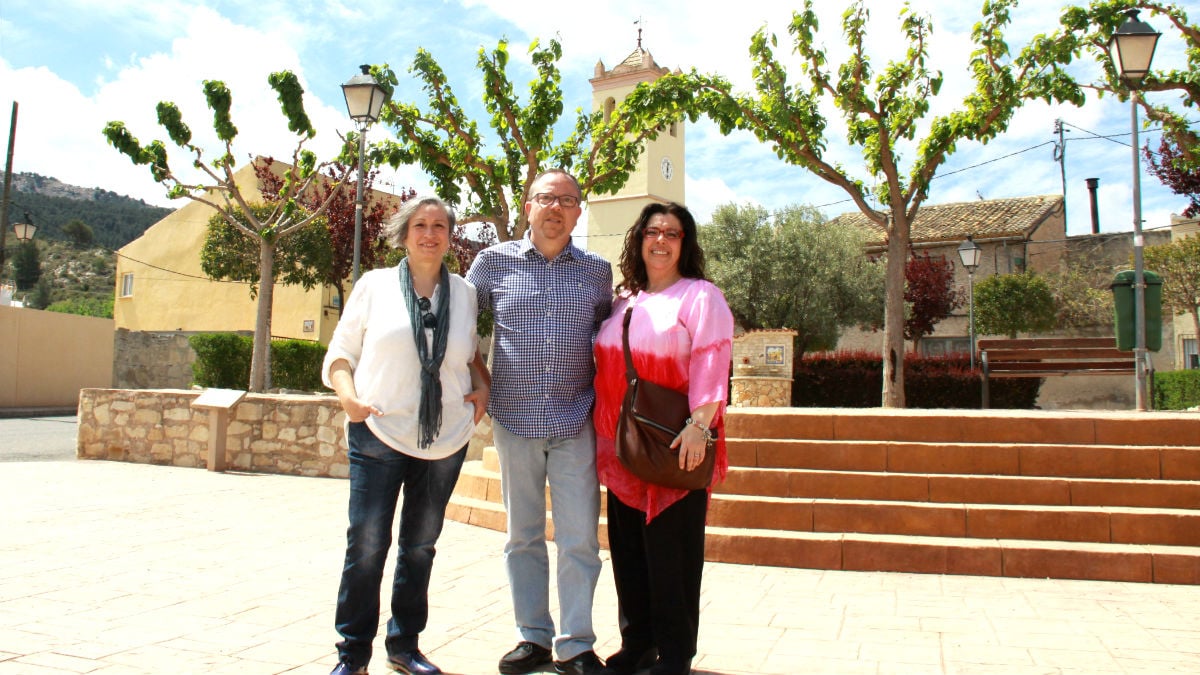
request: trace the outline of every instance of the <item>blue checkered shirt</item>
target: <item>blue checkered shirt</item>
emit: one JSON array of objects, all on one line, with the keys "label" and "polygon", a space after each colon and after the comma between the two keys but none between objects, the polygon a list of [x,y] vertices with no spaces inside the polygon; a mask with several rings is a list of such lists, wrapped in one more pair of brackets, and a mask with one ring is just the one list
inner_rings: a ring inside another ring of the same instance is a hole
[{"label": "blue checkered shirt", "polygon": [[513,434],[526,438],[577,437],[594,403],[594,365],[592,345],[600,324],[611,312],[613,268],[602,257],[578,248],[572,242],[552,260],[547,260],[527,238],[501,243],[479,252],[465,278],[476,287],[480,308],[492,308],[494,319],[491,365],[492,384],[487,412]]}]

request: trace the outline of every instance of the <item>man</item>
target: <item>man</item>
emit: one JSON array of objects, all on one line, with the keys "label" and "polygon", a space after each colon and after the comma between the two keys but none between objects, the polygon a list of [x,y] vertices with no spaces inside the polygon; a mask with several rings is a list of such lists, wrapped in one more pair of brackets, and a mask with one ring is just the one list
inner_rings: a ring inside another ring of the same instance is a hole
[{"label": "man", "polygon": [[[506,675],[523,675],[556,658],[556,671],[565,675],[594,675],[603,667],[593,650],[592,601],[601,566],[598,546],[599,489],[595,467],[595,440],[590,415],[594,400],[592,344],[600,323],[611,311],[612,269],[603,258],[574,246],[570,238],[581,212],[581,189],[575,177],[558,168],[535,176],[524,208],[529,220],[528,237],[495,245],[479,253],[465,278],[477,288],[480,307],[493,310],[492,385],[489,406],[500,463],[508,536],[504,552],[520,643],[500,660],[499,670]],[[560,622],[557,633],[549,609],[549,567],[545,531],[545,485],[549,480],[557,557]]]}]

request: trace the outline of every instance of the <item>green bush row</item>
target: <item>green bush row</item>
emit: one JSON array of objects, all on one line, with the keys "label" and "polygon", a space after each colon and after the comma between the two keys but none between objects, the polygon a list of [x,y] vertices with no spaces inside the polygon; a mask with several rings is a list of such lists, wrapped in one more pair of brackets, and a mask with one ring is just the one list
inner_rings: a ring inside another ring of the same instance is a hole
[{"label": "green bush row", "polygon": [[1200,406],[1200,370],[1191,369],[1185,370],[1155,372],[1153,383],[1153,408],[1157,410],[1182,410],[1194,407]]},{"label": "green bush row", "polygon": [[[882,400],[882,364],[879,354],[865,351],[840,351],[808,354],[794,363],[793,372],[792,403],[793,407],[842,407],[859,408],[880,407]],[[971,369],[967,355],[930,357],[908,354],[905,358],[905,403],[908,408],[980,408],[982,401],[980,371]],[[990,408],[1034,409],[1043,378],[1001,378],[990,381]]]},{"label": "green bush row", "polygon": [[[207,333],[190,336],[189,343],[197,357],[192,367],[194,385],[205,387],[245,389],[249,383],[253,344],[253,337],[231,333]],[[327,390],[321,382],[321,367],[327,348],[316,342],[301,340],[273,340],[271,344],[271,386],[275,388],[314,392]]]}]

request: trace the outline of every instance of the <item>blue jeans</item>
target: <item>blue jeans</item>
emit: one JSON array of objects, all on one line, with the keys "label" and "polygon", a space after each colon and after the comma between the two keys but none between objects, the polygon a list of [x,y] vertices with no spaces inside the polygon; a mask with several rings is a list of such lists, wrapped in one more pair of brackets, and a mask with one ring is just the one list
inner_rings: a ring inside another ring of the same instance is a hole
[{"label": "blue jeans", "polygon": [[[492,429],[500,460],[503,498],[507,513],[508,538],[504,553],[513,601],[515,620],[521,639],[554,649],[559,660],[568,660],[593,648],[592,602],[601,567],[598,542],[599,488],[595,465],[595,438],[590,419],[575,438],[528,439],[513,434],[498,423]],[[557,583],[560,612],[560,626],[557,635],[549,607],[549,562],[545,536],[546,518],[545,492],[548,478],[550,488],[554,536],[557,552]]]},{"label": "blue jeans", "polygon": [[414,458],[394,450],[379,440],[364,423],[350,423],[347,432],[350,468],[349,527],[347,533],[347,548],[337,602],[335,626],[343,638],[337,645],[340,657],[356,667],[369,663],[380,614],[380,586],[391,541],[391,529],[402,486],[404,493],[397,543],[397,558],[391,596],[391,617],[387,624],[386,646],[389,654],[417,648],[418,634],[426,627],[428,615],[428,590],[436,542],[442,530],[446,508],[466,455],[467,446],[439,461]]}]

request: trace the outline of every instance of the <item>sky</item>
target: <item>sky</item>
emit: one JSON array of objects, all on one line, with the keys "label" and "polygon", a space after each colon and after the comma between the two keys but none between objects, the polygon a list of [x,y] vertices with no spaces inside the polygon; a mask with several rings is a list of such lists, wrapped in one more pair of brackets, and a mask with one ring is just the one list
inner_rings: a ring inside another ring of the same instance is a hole
[{"label": "sky", "polygon": [[[505,0],[345,1],[281,0],[231,1],[135,0],[5,0],[0,7],[0,119],[8,120],[13,101],[18,103],[13,172],[33,172],[79,186],[97,187],[163,206],[180,207],[150,175],[107,144],[101,132],[108,121],[121,120],[142,143],[162,138],[172,150],[173,167],[187,166],[191,158],[171,144],[155,120],[155,105],[164,100],[176,102],[208,159],[220,154],[201,89],[204,80],[223,80],[233,94],[232,118],[239,131],[234,157],[266,155],[289,159],[296,145],[266,79],[271,72],[295,71],[305,89],[305,107],[319,134],[306,145],[324,159],[335,155],[340,135],[352,129],[340,85],[357,73],[359,63],[389,64],[402,79],[393,99],[423,104],[427,98],[407,72],[418,47],[428,50],[444,69],[461,105],[486,129],[486,114],[480,101],[481,77],[475,65],[480,49],[492,50],[501,38],[509,41],[509,75],[519,93],[533,76],[526,49],[533,40],[557,39],[563,46],[562,71],[566,113],[558,130],[562,139],[569,133],[576,109],[591,106],[590,79],[599,60],[611,69],[635,49],[638,37],[660,66],[724,75],[740,91],[751,90],[750,37],[760,28],[779,37],[775,55],[791,66],[792,81],[799,80],[787,27],[798,2],[750,0],[705,9],[693,0],[592,2],[591,16],[574,4]],[[1131,231],[1133,166],[1129,104],[1093,95],[1083,107],[1029,103],[1016,114],[1007,132],[988,143],[961,142],[933,182],[927,204],[1062,193],[1065,173],[1069,235],[1091,232],[1090,199],[1084,179],[1099,177],[1098,208],[1101,232]],[[844,191],[778,159],[770,148],[743,131],[725,136],[705,119],[686,127],[685,200],[703,225],[716,207],[731,203],[758,205],[773,210],[800,204],[815,205],[829,218],[856,209]],[[932,104],[932,115],[952,111],[972,87],[967,70],[971,28],[979,20],[982,1],[915,0],[911,7],[932,17],[931,62],[944,73],[945,84]],[[870,0],[869,50],[876,73],[890,60],[902,58],[906,47],[898,28],[899,0]],[[1006,37],[1014,52],[1035,34],[1053,32],[1062,3],[1027,0],[1014,11]],[[1141,169],[1143,228],[1161,228],[1187,204]],[[840,28],[841,3],[820,2],[818,43],[828,49],[829,63],[840,63],[846,51]],[[867,178],[859,150],[846,144],[837,111],[827,108],[829,153],[857,178]],[[1141,16],[1163,34],[1154,58],[1156,69],[1185,68],[1184,46],[1164,17]],[[432,190],[418,167],[384,171],[378,188]],[[1066,155],[1062,168],[1055,158],[1055,119],[1063,121]],[[1093,81],[1100,69],[1087,60],[1072,67],[1080,81]],[[1154,129],[1140,131],[1140,144],[1157,148],[1161,136]],[[1179,109],[1179,96],[1154,93],[1150,101]],[[389,130],[378,124],[368,131],[368,140],[380,140]],[[1180,3],[1195,19],[1200,9],[1190,0]],[[1187,117],[1200,123],[1200,110],[1190,109]]]}]

